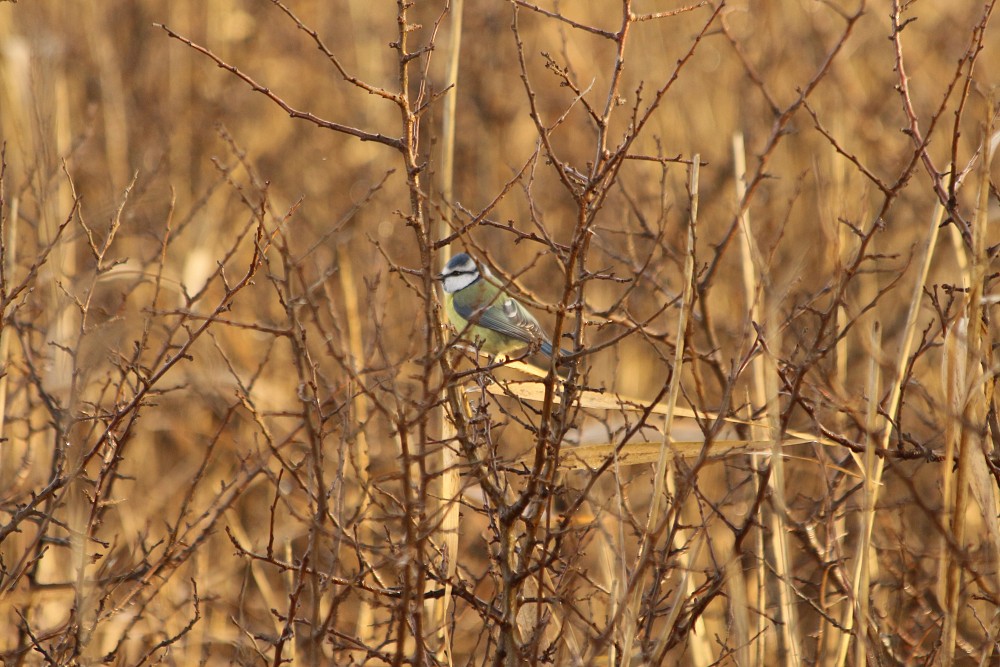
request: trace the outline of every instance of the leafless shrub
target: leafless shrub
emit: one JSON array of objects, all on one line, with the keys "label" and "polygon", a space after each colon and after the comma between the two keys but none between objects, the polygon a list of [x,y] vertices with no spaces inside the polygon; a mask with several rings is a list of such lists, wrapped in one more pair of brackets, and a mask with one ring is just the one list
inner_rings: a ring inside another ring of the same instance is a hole
[{"label": "leafless shrub", "polygon": [[[997,123],[993,2],[940,5],[788,2],[768,8],[713,1],[673,7],[525,2],[363,5],[276,1],[249,3],[106,3],[75,14],[55,3],[4,5],[0,185],[0,359],[0,593],[5,664],[700,664],[984,664],[997,658],[998,456],[993,347]],[[569,362],[479,356],[446,321],[435,276],[452,250],[470,251],[542,319]]]}]

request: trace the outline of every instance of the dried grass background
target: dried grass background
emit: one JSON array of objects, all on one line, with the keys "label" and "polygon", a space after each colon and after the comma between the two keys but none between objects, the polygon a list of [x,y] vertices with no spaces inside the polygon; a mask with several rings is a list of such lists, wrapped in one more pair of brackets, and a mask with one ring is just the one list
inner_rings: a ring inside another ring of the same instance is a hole
[{"label": "dried grass background", "polygon": [[[62,0],[0,1],[0,137],[3,141],[0,362],[0,652],[5,664],[406,664],[511,665],[990,664],[999,659],[1000,431],[994,394],[997,215],[997,39],[993,2],[746,2],[662,3],[472,2],[381,3],[247,0],[66,2]],[[490,263],[574,355],[569,378],[496,367],[453,344],[433,278],[449,252],[465,250]]]}]

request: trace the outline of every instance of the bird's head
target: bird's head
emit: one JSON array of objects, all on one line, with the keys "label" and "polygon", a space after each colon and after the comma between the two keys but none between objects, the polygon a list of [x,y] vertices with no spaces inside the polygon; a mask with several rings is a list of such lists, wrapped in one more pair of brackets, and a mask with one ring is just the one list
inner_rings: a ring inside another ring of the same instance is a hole
[{"label": "bird's head", "polygon": [[479,280],[482,276],[480,268],[468,253],[460,253],[451,258],[438,278],[443,283],[443,288],[446,293],[452,294],[465,288]]}]

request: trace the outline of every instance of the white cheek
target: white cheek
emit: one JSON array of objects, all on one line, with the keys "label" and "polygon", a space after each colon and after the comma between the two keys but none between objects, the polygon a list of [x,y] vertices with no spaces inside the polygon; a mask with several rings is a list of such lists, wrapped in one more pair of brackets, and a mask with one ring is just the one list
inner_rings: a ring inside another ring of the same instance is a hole
[{"label": "white cheek", "polygon": [[462,289],[475,282],[476,276],[472,275],[459,275],[446,276],[443,280],[443,288],[446,293],[454,293]]}]

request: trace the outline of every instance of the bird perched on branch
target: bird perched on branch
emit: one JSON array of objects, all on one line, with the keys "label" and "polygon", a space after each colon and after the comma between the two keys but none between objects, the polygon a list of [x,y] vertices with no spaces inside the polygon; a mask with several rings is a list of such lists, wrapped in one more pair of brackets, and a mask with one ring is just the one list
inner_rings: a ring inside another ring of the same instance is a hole
[{"label": "bird perched on branch", "polygon": [[[465,252],[453,256],[441,274],[437,277],[442,283],[445,294],[445,304],[449,319],[465,338],[473,342],[484,352],[493,356],[506,355],[518,349],[533,346],[551,358],[553,351],[553,346],[536,318],[520,303],[504,291],[488,268],[480,265]],[[559,357],[570,353],[565,350],[559,350]]]}]

